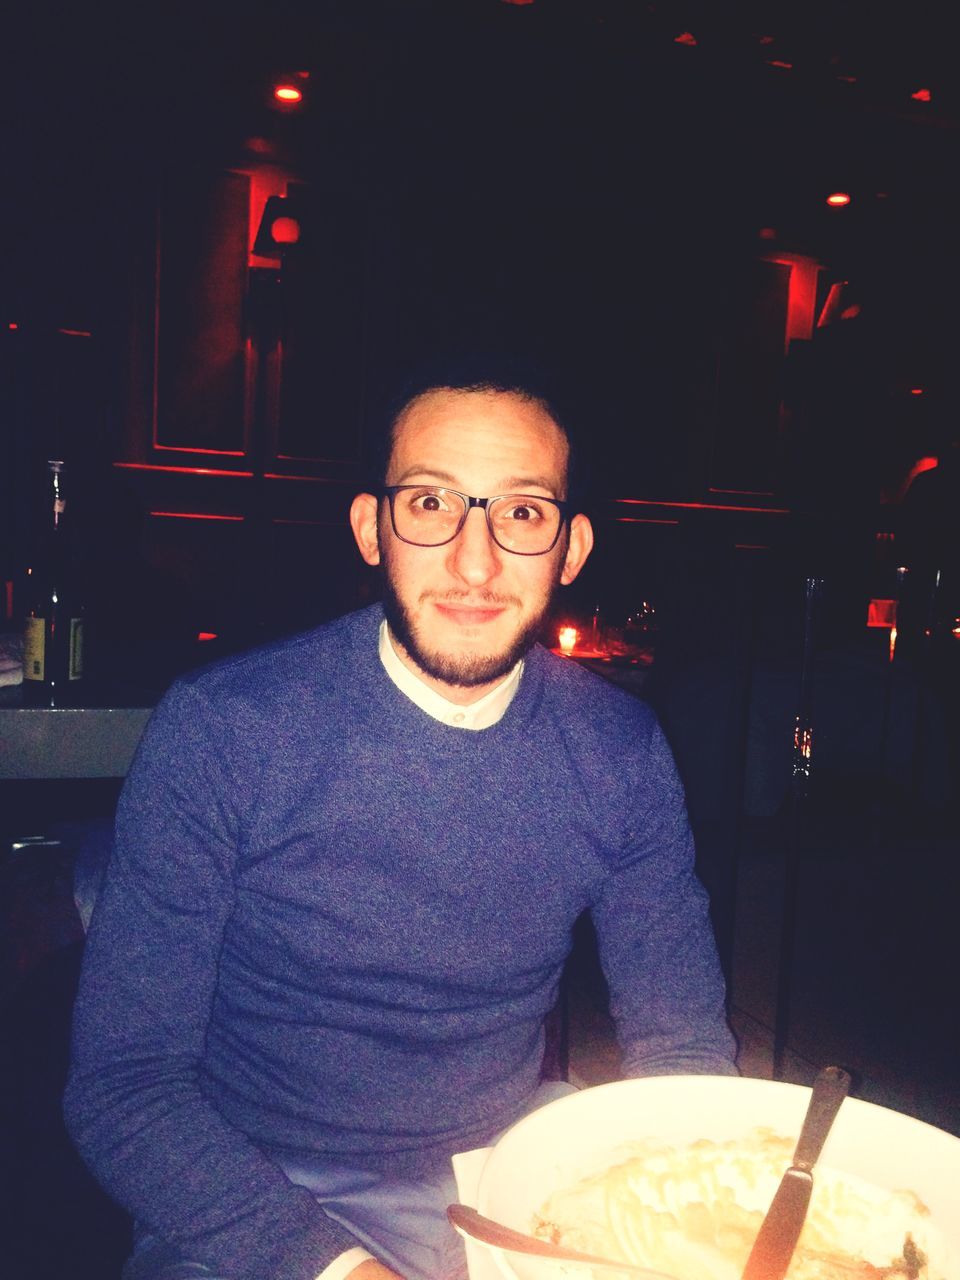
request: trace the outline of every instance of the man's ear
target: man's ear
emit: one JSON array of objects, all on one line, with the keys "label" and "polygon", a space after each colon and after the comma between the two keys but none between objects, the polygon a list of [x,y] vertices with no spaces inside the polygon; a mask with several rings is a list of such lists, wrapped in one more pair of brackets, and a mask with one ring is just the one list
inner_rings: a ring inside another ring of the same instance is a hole
[{"label": "man's ear", "polygon": [[560,578],[561,585],[569,585],[575,580],[593,547],[594,537],[591,522],[586,515],[579,513],[571,519],[567,550]]},{"label": "man's ear", "polygon": [[380,554],[378,536],[379,501],[372,493],[360,493],[352,501],[349,514],[350,524],[361,556],[369,566],[380,564]]}]

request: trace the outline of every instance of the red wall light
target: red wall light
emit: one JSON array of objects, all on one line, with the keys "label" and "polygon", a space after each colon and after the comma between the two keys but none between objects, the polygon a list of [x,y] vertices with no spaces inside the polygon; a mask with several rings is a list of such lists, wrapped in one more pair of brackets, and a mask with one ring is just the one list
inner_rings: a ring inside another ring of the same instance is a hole
[{"label": "red wall light", "polygon": [[836,208],[848,206],[851,202],[851,196],[847,192],[838,191],[830,193],[826,198],[826,202],[828,206]]},{"label": "red wall light", "polygon": [[266,200],[252,249],[255,255],[276,259],[284,250],[300,244],[303,234],[303,224],[294,200],[288,197],[272,195]]},{"label": "red wall light", "polygon": [[275,245],[289,245],[298,243],[300,236],[300,225],[297,219],[289,216],[281,216],[274,219],[270,225],[270,236]]}]

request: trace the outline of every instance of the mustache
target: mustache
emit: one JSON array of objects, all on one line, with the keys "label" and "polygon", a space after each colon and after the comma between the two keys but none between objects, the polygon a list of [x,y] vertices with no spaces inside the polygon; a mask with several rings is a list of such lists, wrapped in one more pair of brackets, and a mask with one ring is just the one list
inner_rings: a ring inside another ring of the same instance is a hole
[{"label": "mustache", "polygon": [[489,590],[478,592],[426,590],[419,595],[419,603],[438,602],[452,605],[498,607],[520,606],[522,602],[517,596],[499,594]]}]

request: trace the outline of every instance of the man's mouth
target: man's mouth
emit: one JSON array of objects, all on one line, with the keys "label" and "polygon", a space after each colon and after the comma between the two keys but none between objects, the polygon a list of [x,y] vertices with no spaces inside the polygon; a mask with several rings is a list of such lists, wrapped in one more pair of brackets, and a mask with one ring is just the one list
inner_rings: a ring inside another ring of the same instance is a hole
[{"label": "man's mouth", "polygon": [[496,620],[506,611],[506,605],[485,603],[469,604],[447,601],[434,601],[434,606],[444,619],[461,626],[473,626],[487,624]]}]

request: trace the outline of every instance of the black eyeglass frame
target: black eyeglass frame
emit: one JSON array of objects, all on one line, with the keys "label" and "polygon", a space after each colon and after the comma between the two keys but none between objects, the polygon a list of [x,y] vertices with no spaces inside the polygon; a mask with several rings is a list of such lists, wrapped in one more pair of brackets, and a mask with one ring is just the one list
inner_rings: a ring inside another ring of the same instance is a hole
[{"label": "black eyeglass frame", "polygon": [[[478,497],[466,494],[443,485],[404,484],[406,485],[382,486],[378,494],[388,500],[393,531],[396,537],[407,544],[427,549],[447,545],[458,537],[472,508],[479,507],[484,511],[488,532],[497,546],[511,554],[523,556],[538,556],[548,554],[557,544],[565,524],[569,521],[572,504],[566,501],[537,495],[510,492],[486,497]],[[408,490],[435,488],[439,492],[459,497],[464,503],[464,510],[455,530],[451,535],[440,542],[427,544],[415,542],[402,536],[397,529],[394,505],[397,493]],[[490,517],[489,505],[503,498],[525,498],[533,502],[546,502],[558,509],[560,518],[554,537],[549,546],[541,551],[520,551],[503,545],[496,536]]]}]

